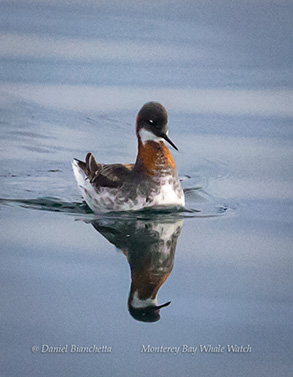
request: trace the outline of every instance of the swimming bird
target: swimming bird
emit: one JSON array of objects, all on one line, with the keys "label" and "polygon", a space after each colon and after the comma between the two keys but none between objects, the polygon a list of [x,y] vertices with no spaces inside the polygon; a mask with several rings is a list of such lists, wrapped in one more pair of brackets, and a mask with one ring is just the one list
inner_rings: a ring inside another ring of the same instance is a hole
[{"label": "swimming bird", "polygon": [[159,209],[174,208],[179,209],[185,206],[184,194],[177,173],[176,166],[170,151],[167,147],[165,142],[169,143],[174,149],[178,150],[176,146],[168,136],[168,117],[166,109],[159,102],[148,102],[139,110],[136,120],[136,134],[138,141],[138,152],[135,164],[109,164],[97,163],[92,153],[88,153],[84,162],[76,159],[72,162],[74,174],[83,197],[90,208],[97,214],[115,211],[134,211],[149,208]]}]

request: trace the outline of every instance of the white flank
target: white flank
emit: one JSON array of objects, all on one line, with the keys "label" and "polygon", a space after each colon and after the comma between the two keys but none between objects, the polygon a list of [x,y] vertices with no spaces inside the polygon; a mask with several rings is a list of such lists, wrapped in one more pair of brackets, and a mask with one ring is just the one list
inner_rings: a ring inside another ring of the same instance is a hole
[{"label": "white flank", "polygon": [[95,204],[94,197],[96,196],[96,192],[94,188],[86,177],[84,173],[80,167],[78,165],[78,161],[74,159],[72,162],[73,171],[79,188],[82,195],[82,196],[90,208],[94,211],[96,211],[97,207],[96,202]]}]

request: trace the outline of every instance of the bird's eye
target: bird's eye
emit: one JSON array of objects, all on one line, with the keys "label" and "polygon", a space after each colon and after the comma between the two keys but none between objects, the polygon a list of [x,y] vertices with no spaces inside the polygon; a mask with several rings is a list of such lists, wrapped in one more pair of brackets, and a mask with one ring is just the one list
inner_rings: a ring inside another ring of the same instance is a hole
[{"label": "bird's eye", "polygon": [[159,123],[158,123],[155,121],[151,119],[147,121],[149,122],[148,123],[152,126],[154,126],[154,127],[159,129],[160,127]]}]

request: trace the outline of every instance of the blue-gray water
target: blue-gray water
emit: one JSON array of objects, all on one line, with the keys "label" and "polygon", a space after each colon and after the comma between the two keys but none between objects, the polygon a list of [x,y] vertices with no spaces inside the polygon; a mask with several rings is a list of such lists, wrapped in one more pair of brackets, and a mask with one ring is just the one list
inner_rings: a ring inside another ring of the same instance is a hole
[{"label": "blue-gray water", "polygon": [[[286,1],[213,2],[209,1],[163,1],[141,4],[130,0],[126,2],[38,1],[0,2],[0,104],[1,150],[0,184],[1,274],[1,376],[173,376],[291,376],[292,370],[292,100],[292,4]],[[136,112],[148,100],[158,100],[168,109],[170,134],[180,152],[172,151],[185,189],[188,211],[178,214],[149,214],[114,216],[97,220],[82,203],[70,165],[72,157],[82,158],[91,150],[100,162],[134,162],[136,155],[134,125]],[[147,282],[151,265],[155,275],[166,279],[158,291],[158,303],[172,302],[160,311],[160,320],[151,324],[139,321],[130,316],[127,303],[132,279],[136,270]],[[70,353],[71,345],[112,347],[109,353]],[[179,354],[141,352],[148,346],[179,347]],[[224,346],[224,353],[200,353],[200,345]],[[228,353],[227,345],[250,346],[248,353]],[[47,347],[69,347],[65,353],[40,352]],[[184,352],[185,346],[199,348],[195,354]],[[40,351],[31,352],[35,345]]]}]

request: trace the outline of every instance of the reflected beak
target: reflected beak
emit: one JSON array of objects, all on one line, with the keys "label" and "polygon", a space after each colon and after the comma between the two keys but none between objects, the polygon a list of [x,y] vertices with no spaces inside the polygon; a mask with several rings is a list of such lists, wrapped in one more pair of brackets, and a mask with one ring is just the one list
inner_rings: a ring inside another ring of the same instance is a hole
[{"label": "reflected beak", "polygon": [[166,134],[163,133],[159,136],[161,137],[167,141],[172,147],[178,151],[178,148],[176,146],[169,138]]},{"label": "reflected beak", "polygon": [[172,302],[170,301],[166,303],[158,306],[155,306],[156,311],[158,309],[160,309],[167,306]]}]

